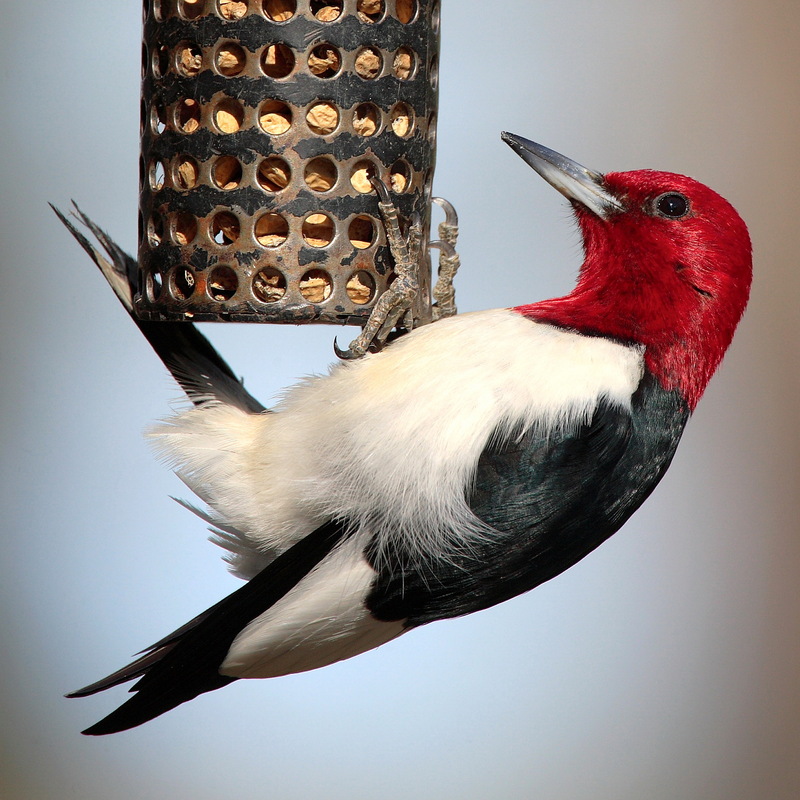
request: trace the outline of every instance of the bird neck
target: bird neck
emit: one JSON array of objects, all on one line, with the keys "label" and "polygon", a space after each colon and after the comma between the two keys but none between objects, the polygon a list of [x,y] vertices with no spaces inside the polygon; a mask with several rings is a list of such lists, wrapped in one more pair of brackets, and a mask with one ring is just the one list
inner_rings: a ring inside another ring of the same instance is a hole
[{"label": "bird neck", "polygon": [[568,296],[517,307],[515,311],[530,319],[587,335],[608,338],[624,344],[643,347],[646,367],[666,390],[678,390],[692,411],[695,407],[723,355],[726,345],[720,340],[710,346],[709,342],[698,343],[688,331],[683,337],[666,330],[655,336],[651,325],[645,333],[636,322],[637,315],[626,308],[625,298],[611,297],[601,292],[581,292],[577,290]]}]

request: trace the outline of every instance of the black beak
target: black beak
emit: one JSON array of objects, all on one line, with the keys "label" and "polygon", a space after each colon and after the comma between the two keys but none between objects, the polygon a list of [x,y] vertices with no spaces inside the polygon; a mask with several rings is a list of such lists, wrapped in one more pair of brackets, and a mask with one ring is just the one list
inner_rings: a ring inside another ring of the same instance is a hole
[{"label": "black beak", "polygon": [[603,219],[611,215],[625,210],[623,203],[605,188],[603,174],[588,169],[553,150],[514,134],[503,132],[500,137],[530,166],[535,170],[550,184],[570,200],[581,205]]}]

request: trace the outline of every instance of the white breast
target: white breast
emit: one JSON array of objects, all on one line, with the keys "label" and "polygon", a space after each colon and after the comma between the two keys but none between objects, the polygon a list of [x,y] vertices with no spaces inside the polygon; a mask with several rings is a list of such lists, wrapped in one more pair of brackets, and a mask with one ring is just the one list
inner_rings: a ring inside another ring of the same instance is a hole
[{"label": "white breast", "polygon": [[456,316],[416,330],[377,355],[333,367],[329,375],[308,379],[288,390],[273,414],[250,415],[219,403],[191,410],[158,427],[151,435],[185,481],[212,508],[211,520],[227,532],[227,547],[241,551],[231,559],[240,574],[248,578],[278,553],[325,521],[334,517],[348,520],[357,534],[377,537],[381,545],[400,536],[411,553],[446,555],[467,538],[485,534],[463,500],[480,454],[492,436],[510,436],[533,427],[545,434],[587,422],[602,399],[627,408],[643,373],[642,351],[597,337],[588,337],[531,321],[510,310],[493,310]]}]

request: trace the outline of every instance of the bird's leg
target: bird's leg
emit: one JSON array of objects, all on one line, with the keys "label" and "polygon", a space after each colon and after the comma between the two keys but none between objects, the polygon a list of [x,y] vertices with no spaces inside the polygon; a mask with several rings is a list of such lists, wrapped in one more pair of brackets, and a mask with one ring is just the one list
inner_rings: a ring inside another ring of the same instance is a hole
[{"label": "bird's leg", "polygon": [[362,356],[371,348],[377,350],[381,348],[392,330],[403,317],[403,327],[410,330],[413,326],[413,314],[411,306],[419,291],[418,271],[421,254],[422,228],[419,218],[413,219],[409,228],[407,239],[402,234],[397,210],[384,183],[373,177],[371,182],[379,198],[379,208],[384,224],[389,248],[395,263],[395,279],[379,299],[372,311],[363,330],[350,344],[347,350],[341,351],[334,341],[334,349],[340,359],[354,359]]},{"label": "bird's leg", "polygon": [[460,266],[460,259],[455,248],[459,231],[457,214],[454,207],[445,199],[436,197],[432,200],[445,211],[446,218],[438,227],[439,240],[430,243],[430,248],[437,248],[440,252],[437,281],[432,291],[434,301],[433,312],[433,321],[446,317],[455,315],[457,311],[455,303],[455,290],[453,284],[454,277]]}]

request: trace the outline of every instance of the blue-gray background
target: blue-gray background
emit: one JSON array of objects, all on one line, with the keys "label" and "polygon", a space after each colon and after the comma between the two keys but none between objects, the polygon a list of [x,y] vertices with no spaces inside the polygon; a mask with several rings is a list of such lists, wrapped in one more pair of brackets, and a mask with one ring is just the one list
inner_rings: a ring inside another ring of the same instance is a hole
[{"label": "blue-gray background", "polygon": [[[800,544],[798,516],[798,143],[800,7],[795,0],[543,1],[444,0],[437,191],[457,203],[462,223],[459,307],[466,310],[531,301],[569,290],[579,262],[579,242],[564,202],[498,140],[502,128],[534,138],[602,171],[650,167],[685,172],[709,183],[734,202],[750,225],[756,252],[753,301],[726,360],[691,422],[671,472],[649,502],[617,536],[567,574],[524,597],[470,618],[431,626],[364,656],[317,672],[266,682],[242,681],[134,731],[105,739],[82,738],[77,732],[116,706],[124,692],[71,702],[60,695],[121,665],[129,656],[235,588],[200,522],[167,497],[185,490],[148,452],[140,432],[179,395],[99,275],[45,205],[76,199],[129,250],[136,248],[140,3],[81,0],[41,5],[3,2],[1,179],[3,478],[0,686],[0,797],[16,800],[82,800],[251,797],[280,799],[455,798],[666,800],[789,800],[800,796]],[[298,376],[326,367],[335,328],[215,327],[205,329],[257,396],[267,399]]]}]

